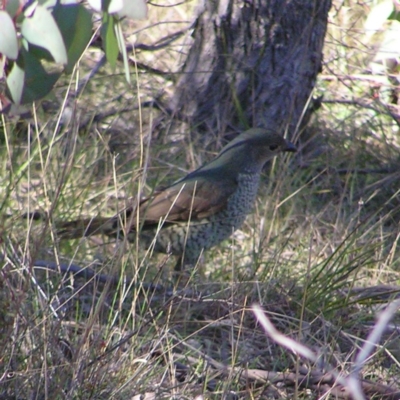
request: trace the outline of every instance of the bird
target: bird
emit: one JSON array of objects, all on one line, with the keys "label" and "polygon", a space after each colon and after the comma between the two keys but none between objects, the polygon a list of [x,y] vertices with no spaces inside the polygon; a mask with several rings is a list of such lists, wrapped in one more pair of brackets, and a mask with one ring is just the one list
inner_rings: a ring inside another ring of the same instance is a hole
[{"label": "bird", "polygon": [[261,128],[252,128],[240,134],[226,145],[214,159],[164,189],[157,189],[148,197],[141,200],[137,206],[133,206],[110,218],[100,216],[64,222],[55,228],[60,239],[71,239],[100,234],[112,237],[126,236],[129,242],[134,242],[139,235],[141,241],[146,247],[153,246],[156,252],[179,256],[174,270],[179,271],[197,263],[203,251],[207,250],[228,238],[241,226],[255,203],[262,170],[265,164],[281,152],[297,152],[296,146],[274,131]]}]

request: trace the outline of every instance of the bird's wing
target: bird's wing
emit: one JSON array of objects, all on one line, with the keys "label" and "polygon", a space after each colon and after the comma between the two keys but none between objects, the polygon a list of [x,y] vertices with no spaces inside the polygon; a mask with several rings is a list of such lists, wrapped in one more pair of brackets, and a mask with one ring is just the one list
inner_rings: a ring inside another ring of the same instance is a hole
[{"label": "bird's wing", "polygon": [[150,225],[158,224],[160,219],[166,223],[185,222],[189,220],[198,220],[209,217],[223,209],[226,205],[229,197],[233,194],[237,187],[236,181],[224,179],[223,182],[206,179],[194,179],[181,181],[161,191],[155,193],[150,197],[141,201],[139,212],[140,218],[144,228]]}]

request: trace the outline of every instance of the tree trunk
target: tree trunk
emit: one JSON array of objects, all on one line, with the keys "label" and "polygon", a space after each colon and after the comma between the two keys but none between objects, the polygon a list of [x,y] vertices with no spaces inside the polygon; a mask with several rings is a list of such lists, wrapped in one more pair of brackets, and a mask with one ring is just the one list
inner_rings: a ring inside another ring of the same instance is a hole
[{"label": "tree trunk", "polygon": [[200,8],[193,30],[193,43],[188,55],[173,101],[174,110],[185,117],[191,126],[196,128],[201,132],[222,132],[242,129],[253,126],[267,127],[282,132],[286,130],[292,135],[303,114],[315,83],[316,77],[321,68],[322,52],[331,0],[204,0]]}]

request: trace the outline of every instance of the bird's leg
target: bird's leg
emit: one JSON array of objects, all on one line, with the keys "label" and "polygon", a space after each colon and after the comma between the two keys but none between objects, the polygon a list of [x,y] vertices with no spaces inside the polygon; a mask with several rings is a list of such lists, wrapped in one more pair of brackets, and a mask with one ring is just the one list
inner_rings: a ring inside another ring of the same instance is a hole
[{"label": "bird's leg", "polygon": [[176,272],[180,272],[184,269],[183,266],[184,268],[183,262],[184,256],[179,256],[177,259],[177,261],[175,265],[174,270]]}]

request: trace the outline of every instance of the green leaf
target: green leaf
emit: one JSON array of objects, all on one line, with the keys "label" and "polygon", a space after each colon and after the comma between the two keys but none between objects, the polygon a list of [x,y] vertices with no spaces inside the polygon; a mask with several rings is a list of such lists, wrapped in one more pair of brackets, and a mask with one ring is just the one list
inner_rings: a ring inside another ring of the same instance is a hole
[{"label": "green leaf", "polygon": [[103,21],[101,29],[101,34],[104,45],[104,50],[108,61],[113,68],[115,68],[118,55],[119,54],[118,43],[115,33],[114,27],[115,25],[115,18],[108,14],[103,14]]},{"label": "green leaf", "polygon": [[101,5],[102,11],[107,12],[108,12],[109,7],[111,0],[101,0]]},{"label": "green leaf", "polygon": [[21,102],[23,89],[24,85],[25,75],[25,71],[15,62],[11,70],[6,79],[7,87],[9,93],[12,100],[15,104],[20,104]]},{"label": "green leaf", "polygon": [[66,67],[66,72],[71,73],[76,63],[79,59],[89,43],[92,36],[92,15],[83,5],[79,4],[62,5],[58,4],[54,10],[53,15],[61,33],[67,50],[68,58],[68,63]]},{"label": "green leaf", "polygon": [[25,81],[21,103],[29,103],[42,98],[48,94],[53,88],[61,73],[58,72],[54,73],[48,73],[44,68],[38,59],[28,52],[22,51],[23,59],[24,57]]},{"label": "green leaf", "polygon": [[18,46],[17,35],[14,24],[9,14],[5,11],[0,11],[0,53],[6,56],[7,58],[15,60],[18,56]]},{"label": "green leaf", "polygon": [[[26,16],[21,25],[21,33],[28,42],[32,44],[46,49],[52,56],[55,62],[65,64],[67,64],[67,54],[62,36],[52,15],[46,8],[40,5],[36,5],[31,16]],[[27,13],[31,11],[32,7],[29,7]]]},{"label": "green leaf", "polygon": [[127,83],[131,83],[130,76],[129,66],[127,53],[125,44],[121,25],[120,21],[115,22],[115,29],[119,48],[123,58],[124,69],[126,78]]},{"label": "green leaf", "polygon": [[390,20],[396,20],[400,22],[400,10],[393,9],[395,10],[392,13],[388,18]]}]

